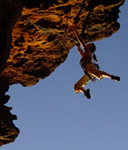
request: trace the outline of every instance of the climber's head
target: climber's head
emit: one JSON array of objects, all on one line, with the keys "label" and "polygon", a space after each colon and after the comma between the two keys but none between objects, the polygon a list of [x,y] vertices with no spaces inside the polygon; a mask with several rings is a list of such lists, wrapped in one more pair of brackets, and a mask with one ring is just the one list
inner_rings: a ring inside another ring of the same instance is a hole
[{"label": "climber's head", "polygon": [[96,47],[94,43],[90,43],[88,45],[87,43],[87,48],[89,48],[93,54],[96,50]]}]

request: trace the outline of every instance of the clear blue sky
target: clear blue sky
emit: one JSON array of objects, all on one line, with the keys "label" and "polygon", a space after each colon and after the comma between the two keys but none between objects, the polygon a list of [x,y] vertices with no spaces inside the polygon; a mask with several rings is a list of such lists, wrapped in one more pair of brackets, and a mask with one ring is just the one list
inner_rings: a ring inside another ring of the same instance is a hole
[{"label": "clear blue sky", "polygon": [[75,46],[72,50],[71,49],[68,59],[55,70],[51,75],[34,86],[25,88],[20,85],[12,85],[9,91],[11,98],[7,105],[13,107],[12,113],[17,115],[18,120],[14,121],[15,125],[21,130],[19,136],[14,143],[2,147],[1,150],[127,150],[128,148],[128,73],[128,7],[128,2],[127,0],[121,8],[120,19],[118,20],[122,26],[119,31],[110,37],[95,43],[97,47],[97,55],[101,69],[115,75],[119,75],[121,78],[121,82],[114,82],[109,79],[104,79],[95,83],[89,83],[86,87],[91,89],[92,99],[88,100],[80,94],[74,94],[73,85],[83,76],[83,72],[79,65],[79,61],[80,57]]}]

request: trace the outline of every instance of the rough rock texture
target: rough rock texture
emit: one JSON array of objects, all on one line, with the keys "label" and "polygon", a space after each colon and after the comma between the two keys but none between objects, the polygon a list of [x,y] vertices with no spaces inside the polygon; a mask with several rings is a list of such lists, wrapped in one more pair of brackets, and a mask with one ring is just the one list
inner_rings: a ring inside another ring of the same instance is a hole
[{"label": "rough rock texture", "polygon": [[6,62],[8,58],[10,53],[11,45],[12,35],[11,37],[12,30],[14,26],[14,25],[19,17],[21,16],[22,10],[23,5],[21,1],[17,0],[18,1],[14,0],[0,0],[0,74],[5,67],[6,63]]},{"label": "rough rock texture", "polygon": [[4,106],[0,106],[0,146],[4,145],[2,144],[7,144],[11,142],[14,142],[15,138],[17,137],[19,133],[19,129],[16,127],[15,126],[13,123],[13,120],[17,119],[15,115],[12,115],[10,111],[12,108],[10,107]]},{"label": "rough rock texture", "polygon": [[119,8],[124,2],[124,0],[59,0],[0,0],[0,74],[0,131],[0,145],[8,143],[14,141],[18,135],[19,131],[14,125],[12,121],[15,117],[10,113],[10,108],[3,105],[11,98],[5,94],[8,89],[10,85],[18,83],[22,84],[24,86],[31,86],[37,83],[39,80],[49,76],[59,65],[65,61],[71,48],[77,43],[73,32],[68,25],[75,23],[78,27],[78,31],[86,42],[96,41],[110,36],[118,30],[120,26],[117,21],[119,12]]},{"label": "rough rock texture", "polygon": [[[119,6],[125,1],[121,0],[103,0],[105,1],[95,0],[49,0],[45,1],[41,0],[37,0],[32,2],[29,0],[25,2],[25,6],[22,12],[22,15],[19,20],[16,24],[13,29],[12,36],[12,46],[11,53],[7,62],[7,66],[1,75],[9,79],[9,84],[19,83],[25,86],[29,86],[33,85],[37,83],[39,79],[44,78],[50,75],[61,63],[65,61],[68,55],[70,49],[77,43],[65,37],[75,38],[74,33],[69,28],[69,24],[75,23],[77,24],[79,33],[81,33],[82,37],[88,42],[102,39],[110,36],[119,29],[119,23],[117,21],[119,10]],[[13,19],[21,13],[15,11],[15,15],[11,18]],[[6,39],[8,47],[10,47],[10,43]],[[7,49],[3,45],[4,53]],[[10,34],[11,31],[5,30],[6,32]],[[10,23],[10,21],[6,20],[1,20]],[[11,39],[7,33],[9,38],[5,37],[7,39]],[[26,17],[30,22],[26,21]],[[38,29],[40,25],[41,29]],[[13,26],[12,24],[11,30]]]},{"label": "rough rock texture", "polygon": [[10,96],[5,94],[8,90],[9,88],[9,84],[7,79],[1,78],[0,81],[0,146],[4,145],[2,144],[7,144],[14,141],[16,137],[17,137],[19,133],[19,129],[13,124],[13,120],[16,120],[17,119],[16,115],[12,115],[10,111],[13,108],[3,105],[6,103],[7,103],[10,98]]}]

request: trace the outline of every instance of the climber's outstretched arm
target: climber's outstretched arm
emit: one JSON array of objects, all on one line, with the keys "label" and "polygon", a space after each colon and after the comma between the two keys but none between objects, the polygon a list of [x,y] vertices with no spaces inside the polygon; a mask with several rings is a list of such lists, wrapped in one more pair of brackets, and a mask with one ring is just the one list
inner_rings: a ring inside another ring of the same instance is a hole
[{"label": "climber's outstretched arm", "polygon": [[83,40],[79,33],[78,33],[75,25],[72,26],[72,27],[75,34],[79,42],[84,49],[87,50],[86,45]]},{"label": "climber's outstretched arm", "polygon": [[80,47],[80,45],[76,45],[78,49],[78,51],[82,58],[84,57],[84,52],[83,51]]}]

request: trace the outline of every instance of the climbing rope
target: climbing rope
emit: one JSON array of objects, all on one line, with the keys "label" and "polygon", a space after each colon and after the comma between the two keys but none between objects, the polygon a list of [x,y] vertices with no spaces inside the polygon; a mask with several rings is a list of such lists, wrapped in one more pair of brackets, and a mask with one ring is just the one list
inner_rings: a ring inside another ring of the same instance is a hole
[{"label": "climbing rope", "polygon": [[[24,22],[22,23],[27,22],[29,24],[33,25],[33,26],[42,32],[44,32],[44,31],[59,35],[60,36],[63,38],[64,38],[73,42],[76,44],[80,43],[77,41],[79,40],[76,40],[67,36],[66,36],[62,33],[64,33],[64,31],[58,32],[52,29],[48,29],[38,25],[28,19],[29,18],[24,17],[25,20],[23,21],[18,20],[20,21],[15,20],[17,19],[2,18],[0,16],[0,19],[4,20],[11,21]],[[84,22],[85,22],[87,23],[83,24],[83,28],[81,34],[83,34],[86,27],[88,23],[89,18],[94,8],[95,7],[92,7],[87,16]],[[79,16],[81,12],[83,7],[86,0],[83,0],[83,3],[81,4],[81,8],[78,13],[76,17],[74,18],[76,23],[77,19],[80,20],[79,17]],[[87,1],[90,3],[90,0]]]},{"label": "climbing rope", "polygon": [[64,35],[62,33],[64,33],[64,31],[61,31],[61,33],[59,33],[57,31],[50,29],[48,29],[38,25],[26,18],[25,17],[25,21],[19,21],[21,20],[18,21],[13,19],[1,18],[0,19],[4,20],[11,21],[24,22],[22,23],[27,22],[29,24],[33,25],[33,26],[42,32],[45,31],[55,34],[58,34],[60,36],[72,41],[76,43],[78,43],[78,41],[74,39]]},{"label": "climbing rope", "polygon": [[48,29],[38,25],[34,23],[28,19],[26,19],[27,23],[32,25],[36,28],[42,31],[43,30],[48,31],[46,32],[50,32],[54,34],[54,33],[60,36],[72,41],[76,43],[78,43],[78,41],[73,39],[74,38],[71,38],[62,34],[60,34],[65,32],[63,30],[61,33],[57,33],[59,32],[52,30],[54,29]]}]

